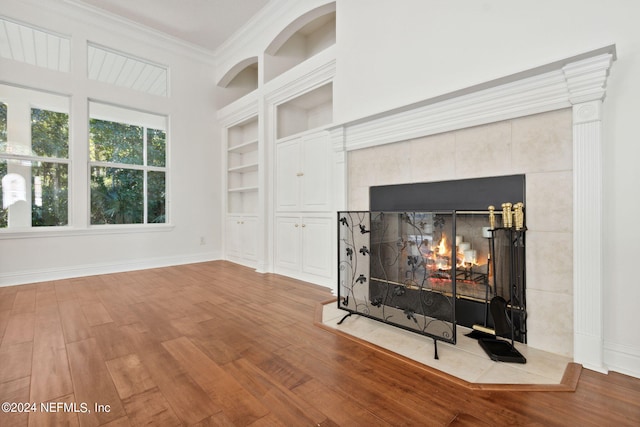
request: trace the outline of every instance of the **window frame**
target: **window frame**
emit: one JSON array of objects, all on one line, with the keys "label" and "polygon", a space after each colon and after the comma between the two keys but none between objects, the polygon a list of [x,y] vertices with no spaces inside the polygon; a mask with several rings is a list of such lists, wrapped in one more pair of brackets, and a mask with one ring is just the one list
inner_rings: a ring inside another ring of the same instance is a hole
[{"label": "window frame", "polygon": [[[87,213],[86,222],[88,229],[106,229],[111,230],[121,228],[128,230],[136,228],[149,229],[172,227],[170,211],[170,182],[170,170],[169,147],[170,141],[169,124],[170,118],[168,114],[146,111],[127,106],[105,102],[94,99],[88,99],[87,138],[86,142],[87,154]],[[91,184],[92,171],[94,167],[139,170],[143,171],[143,222],[137,223],[117,223],[95,224],[91,223],[92,217],[91,195],[92,191]],[[142,127],[143,141],[142,154],[143,164],[123,163],[91,160],[91,121],[94,119],[113,122],[123,124]],[[162,172],[165,176],[164,199],[164,209],[165,221],[161,223],[148,222],[148,172]],[[165,132],[165,155],[164,166],[148,166],[148,129],[161,130]],[[127,113],[137,114],[147,118],[153,116],[156,120],[161,118],[165,126],[148,125],[149,121],[143,120],[138,121],[134,120],[122,121],[120,114]],[[92,114],[92,106],[98,106],[99,112],[95,118]],[[109,112],[115,112],[114,117],[109,117]]]},{"label": "window frame", "polygon": [[[29,134],[29,149],[32,154],[16,153],[0,153],[0,161],[10,161],[37,163],[49,163],[66,165],[67,171],[67,216],[65,225],[51,225],[33,226],[33,169],[29,171],[30,178],[26,183],[28,194],[26,199],[29,203],[28,212],[22,219],[27,225],[12,227],[0,227],[0,237],[8,236],[13,237],[22,233],[36,234],[67,230],[73,225],[72,209],[73,203],[72,199],[73,193],[72,188],[73,184],[72,137],[72,95],[53,92],[31,87],[25,87],[1,81],[0,85],[6,88],[6,95],[0,97],[0,102],[7,105],[7,129],[16,125],[9,118],[11,114],[11,104],[18,105],[25,109],[28,105],[29,126],[24,126],[25,122],[20,127],[20,132]],[[33,113],[35,109],[66,114],[68,131],[67,140],[67,157],[44,156],[33,153]],[[18,117],[27,113],[19,108]],[[7,142],[11,142],[11,137],[7,135]],[[35,165],[29,165],[31,169]]]}]

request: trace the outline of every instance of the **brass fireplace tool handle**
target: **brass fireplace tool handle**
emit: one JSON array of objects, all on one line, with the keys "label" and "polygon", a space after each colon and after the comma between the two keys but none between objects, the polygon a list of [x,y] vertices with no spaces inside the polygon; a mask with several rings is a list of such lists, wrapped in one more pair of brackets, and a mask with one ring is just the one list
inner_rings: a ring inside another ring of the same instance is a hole
[{"label": "brass fireplace tool handle", "polygon": [[524,204],[521,202],[514,204],[514,211],[515,229],[518,230],[522,230],[524,227],[524,210],[523,212]]},{"label": "brass fireplace tool handle", "polygon": [[489,212],[489,217],[490,229],[493,230],[495,229],[495,215],[494,210],[495,212],[495,207],[492,205],[491,204],[488,208]]},{"label": "brass fireplace tool handle", "polygon": [[512,215],[512,203],[502,203],[503,215],[503,227],[506,228],[511,228],[513,220]]},{"label": "brass fireplace tool handle", "polygon": [[[515,228],[516,232],[524,228],[524,202],[519,202],[514,204],[506,202],[501,205],[502,209],[502,214],[503,228]],[[489,213],[489,217],[490,229],[495,230],[495,207],[492,205],[488,207]]]}]

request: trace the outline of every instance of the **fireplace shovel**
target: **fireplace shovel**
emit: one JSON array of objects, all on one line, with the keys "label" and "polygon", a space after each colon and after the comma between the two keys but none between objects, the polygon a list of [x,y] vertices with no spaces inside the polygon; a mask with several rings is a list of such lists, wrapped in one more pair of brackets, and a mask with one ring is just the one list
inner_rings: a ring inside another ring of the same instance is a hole
[{"label": "fireplace shovel", "polygon": [[[494,321],[496,338],[481,338],[478,341],[491,360],[512,363],[526,363],[526,358],[513,346],[513,335],[514,337],[513,325],[507,314],[507,302],[501,296],[495,296],[490,303],[490,310]],[[499,336],[506,336],[511,338],[511,342],[497,338]]]}]

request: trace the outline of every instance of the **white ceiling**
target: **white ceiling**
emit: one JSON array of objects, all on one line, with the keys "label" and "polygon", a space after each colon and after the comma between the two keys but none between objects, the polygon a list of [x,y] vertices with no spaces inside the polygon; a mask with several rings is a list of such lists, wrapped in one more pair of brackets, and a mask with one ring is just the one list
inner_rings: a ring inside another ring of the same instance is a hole
[{"label": "white ceiling", "polygon": [[121,0],[75,0],[104,10],[127,19],[157,30],[209,50],[213,51],[270,1],[267,0]]}]

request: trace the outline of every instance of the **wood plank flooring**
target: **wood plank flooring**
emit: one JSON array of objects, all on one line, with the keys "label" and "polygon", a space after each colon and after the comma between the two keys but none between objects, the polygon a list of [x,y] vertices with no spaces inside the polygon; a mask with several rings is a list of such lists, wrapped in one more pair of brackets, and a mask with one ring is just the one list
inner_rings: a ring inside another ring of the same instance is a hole
[{"label": "wood plank flooring", "polygon": [[[583,369],[574,392],[471,390],[413,365],[313,325],[316,305],[333,297],[327,289],[276,275],[262,275],[237,265],[221,261],[0,288],[0,402],[36,402],[38,413],[0,413],[0,426],[135,426],[139,425],[182,426],[466,426],[526,425],[553,426],[640,426],[640,380],[612,372],[608,376]],[[42,413],[40,403],[48,402],[57,412]]]}]

